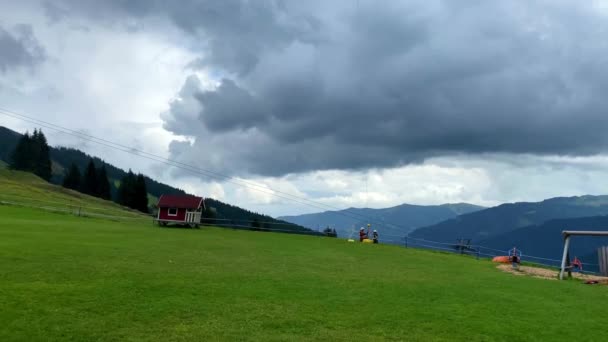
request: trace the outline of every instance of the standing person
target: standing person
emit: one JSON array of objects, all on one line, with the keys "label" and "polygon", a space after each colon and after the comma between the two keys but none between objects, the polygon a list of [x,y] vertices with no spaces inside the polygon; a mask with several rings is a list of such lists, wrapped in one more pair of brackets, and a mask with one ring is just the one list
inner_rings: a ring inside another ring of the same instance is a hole
[{"label": "standing person", "polygon": [[581,260],[576,256],[575,255],[574,261],[573,259],[572,265],[579,273],[583,271],[583,265]]},{"label": "standing person", "polygon": [[367,239],[368,236],[365,231],[363,227],[361,227],[359,232],[360,238],[360,242],[363,242],[364,239]]},{"label": "standing person", "polygon": [[376,244],[378,243],[378,234],[377,230],[374,229],[373,232],[373,243]]},{"label": "standing person", "polygon": [[511,260],[512,266],[514,269],[518,267],[518,266],[521,261],[520,259],[521,251],[517,250],[516,247],[512,247],[514,248],[509,252]]}]

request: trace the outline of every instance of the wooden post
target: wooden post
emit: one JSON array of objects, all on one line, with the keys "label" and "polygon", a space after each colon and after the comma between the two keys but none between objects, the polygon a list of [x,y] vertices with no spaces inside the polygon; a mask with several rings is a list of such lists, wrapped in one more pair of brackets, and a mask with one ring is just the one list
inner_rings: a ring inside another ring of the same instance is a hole
[{"label": "wooden post", "polygon": [[568,251],[566,259],[566,268],[568,271],[568,279],[571,279],[572,277],[572,267],[570,260],[571,260],[569,252],[569,248]]},{"label": "wooden post", "polygon": [[405,239],[404,240],[405,248],[408,248],[408,240],[407,236],[403,238]]},{"label": "wooden post", "polygon": [[604,276],[608,276],[608,246],[604,246],[599,248],[598,249],[598,256],[599,272]]},{"label": "wooden post", "polygon": [[[560,280],[563,280],[564,273],[566,266],[567,259],[569,255],[569,249],[570,235],[565,235],[564,240],[564,247],[561,265],[559,277]],[[569,259],[568,262],[569,264]]]}]

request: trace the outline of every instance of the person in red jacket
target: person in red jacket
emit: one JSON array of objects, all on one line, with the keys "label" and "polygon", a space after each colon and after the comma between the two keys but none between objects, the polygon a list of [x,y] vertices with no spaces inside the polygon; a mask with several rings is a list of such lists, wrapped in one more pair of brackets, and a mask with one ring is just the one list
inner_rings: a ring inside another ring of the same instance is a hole
[{"label": "person in red jacket", "polygon": [[359,232],[360,238],[360,242],[363,242],[364,239],[367,239],[368,236],[363,227],[361,227]]},{"label": "person in red jacket", "polygon": [[575,256],[574,261],[573,259],[572,265],[575,267],[578,272],[582,272],[583,270],[583,266],[582,261]]}]

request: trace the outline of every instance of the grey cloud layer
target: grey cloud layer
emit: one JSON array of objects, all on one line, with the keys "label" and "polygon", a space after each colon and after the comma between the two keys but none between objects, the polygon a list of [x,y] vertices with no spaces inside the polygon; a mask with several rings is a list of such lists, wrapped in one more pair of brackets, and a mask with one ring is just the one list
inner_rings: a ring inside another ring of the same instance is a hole
[{"label": "grey cloud layer", "polygon": [[169,113],[163,114],[166,128],[177,134],[194,137],[193,143],[176,142],[170,147],[174,157],[236,174],[280,175],[319,169],[350,169],[397,166],[435,156],[461,153],[472,154],[490,152],[574,155],[602,154],[608,147],[608,101],[604,94],[608,80],[608,16],[590,2],[558,1],[499,2],[481,1],[358,1],[305,2],[295,1],[229,1],[192,1],[168,3],[146,1],[106,3],[96,12],[117,14],[143,21],[165,17],[182,29],[202,56],[190,66],[211,71],[222,79],[216,89],[201,89],[195,78],[188,79]]},{"label": "grey cloud layer", "polygon": [[34,35],[31,26],[25,25],[19,25],[9,30],[0,25],[0,72],[4,72],[16,68],[30,68],[41,62],[45,59],[45,54],[43,49]]}]

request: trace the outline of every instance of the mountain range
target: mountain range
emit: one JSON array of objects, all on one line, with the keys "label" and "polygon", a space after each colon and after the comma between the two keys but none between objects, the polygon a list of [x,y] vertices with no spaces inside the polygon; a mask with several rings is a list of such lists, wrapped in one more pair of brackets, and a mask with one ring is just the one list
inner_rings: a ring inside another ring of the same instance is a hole
[{"label": "mountain range", "polygon": [[538,202],[527,202],[509,203],[471,213],[460,215],[454,218],[432,225],[415,230],[410,235],[411,237],[443,242],[453,242],[460,238],[470,239],[474,242],[485,241],[505,234],[524,227],[540,225],[548,221],[556,219],[575,218],[608,215],[608,196],[588,196],[562,197],[553,198]]},{"label": "mountain range", "polygon": [[357,208],[293,216],[281,216],[280,219],[313,229],[321,229],[327,227],[335,228],[339,237],[347,237],[354,236],[359,227],[363,227],[369,224],[380,230],[385,240],[397,240],[416,228],[430,225],[468,213],[484,209],[483,207],[465,203],[430,205],[428,206],[405,204],[383,209]]},{"label": "mountain range", "polygon": [[[538,202],[527,202],[509,203],[487,208],[462,203],[433,206],[421,206],[405,204],[390,208],[380,209],[352,208],[340,211],[332,211],[294,216],[284,216],[279,218],[310,228],[317,228],[329,226],[336,229],[341,237],[356,237],[358,227],[365,226],[370,220],[374,228],[379,228],[382,241],[393,242],[400,242],[405,235],[415,238],[448,243],[455,243],[460,239],[470,239],[473,244],[486,247],[505,252],[514,245],[526,254],[551,259],[560,260],[563,246],[562,230],[608,230],[608,196],[596,196],[586,195],[582,196],[552,198]],[[601,246],[608,245],[608,238],[578,237],[572,242],[572,254],[583,258],[584,262],[597,263],[596,249]]]}]

